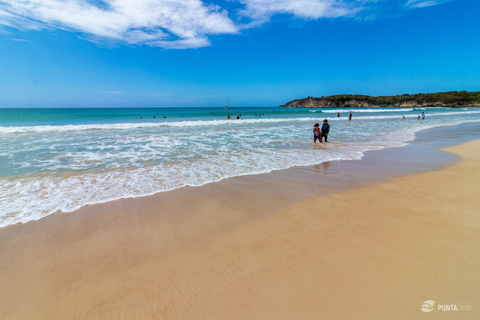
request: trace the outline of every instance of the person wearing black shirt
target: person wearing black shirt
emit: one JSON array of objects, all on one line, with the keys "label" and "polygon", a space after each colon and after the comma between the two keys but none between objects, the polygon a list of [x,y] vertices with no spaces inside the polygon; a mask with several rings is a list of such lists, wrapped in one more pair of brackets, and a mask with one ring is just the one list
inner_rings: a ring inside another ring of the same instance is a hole
[{"label": "person wearing black shirt", "polygon": [[325,138],[325,142],[327,142],[328,134],[329,134],[330,126],[327,119],[325,119],[321,129],[321,135],[320,142],[322,142],[322,139]]}]

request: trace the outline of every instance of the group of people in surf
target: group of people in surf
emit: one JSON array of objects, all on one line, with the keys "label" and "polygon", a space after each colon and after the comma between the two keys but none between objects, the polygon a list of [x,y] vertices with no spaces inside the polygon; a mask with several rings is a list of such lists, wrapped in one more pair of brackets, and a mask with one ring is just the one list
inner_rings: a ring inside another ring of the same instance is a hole
[{"label": "group of people in surf", "polygon": [[318,142],[317,141],[317,140],[321,143],[323,143],[323,139],[327,142],[330,129],[330,124],[329,124],[327,119],[325,119],[321,128],[320,129],[320,124],[318,123],[315,124],[313,129],[314,139],[314,143]]},{"label": "group of people in surf", "polygon": [[[314,143],[318,142],[317,141],[317,140],[321,143],[323,143],[323,139],[326,143],[327,142],[328,136],[330,129],[330,124],[329,124],[327,119],[325,119],[321,128],[319,123],[314,124],[313,132],[314,136]],[[417,120],[425,120],[426,115],[423,111],[422,114],[417,116]],[[353,116],[353,112],[351,111],[349,115],[349,121],[351,121]],[[336,117],[340,117],[340,112],[338,112]],[[406,119],[405,115],[402,119]]]},{"label": "group of people in surf", "polygon": [[[156,117],[154,114],[153,119],[156,119]],[[164,119],[166,119],[166,116],[163,116]],[[143,119],[142,115],[140,118],[141,119]]]},{"label": "group of people in surf", "polygon": [[[353,112],[351,110],[349,116],[349,121],[351,121],[353,116]],[[337,114],[337,117],[340,117],[341,113],[339,111]]]},{"label": "group of people in surf", "polygon": [[[321,129],[319,123],[314,124],[313,132],[314,136],[314,143],[318,142],[317,141],[317,139],[320,143],[327,142],[330,129],[330,124],[329,124],[327,119],[326,118],[323,122]],[[350,112],[349,117],[349,121],[351,121],[353,116],[353,112]],[[336,117],[340,117],[340,112],[338,112]]]},{"label": "group of people in surf", "polygon": [[[257,115],[256,113],[255,117],[262,117],[262,115],[265,116],[264,114],[259,114]],[[242,114],[237,114],[236,117],[236,119],[240,119],[241,115]],[[230,114],[227,114],[227,118],[229,121],[231,117]]]},{"label": "group of people in surf", "polygon": [[[425,112],[422,112],[422,114],[417,116],[417,120],[418,120],[422,119],[420,120],[425,120],[425,115],[426,117]],[[406,119],[405,115],[404,117],[403,115],[403,119]]]}]

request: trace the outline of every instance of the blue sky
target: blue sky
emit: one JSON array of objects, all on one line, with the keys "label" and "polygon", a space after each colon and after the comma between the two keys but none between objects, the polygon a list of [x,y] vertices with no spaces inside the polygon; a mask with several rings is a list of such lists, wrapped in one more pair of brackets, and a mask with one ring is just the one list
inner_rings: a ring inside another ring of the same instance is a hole
[{"label": "blue sky", "polygon": [[478,18],[480,1],[472,0],[441,1],[437,0],[273,0],[266,1],[252,0],[205,2],[198,0],[180,0],[173,2],[161,0],[0,0],[0,107],[115,107],[222,106],[228,94],[233,106],[276,106],[297,98],[347,93],[378,95],[459,90],[480,91],[480,23]]}]

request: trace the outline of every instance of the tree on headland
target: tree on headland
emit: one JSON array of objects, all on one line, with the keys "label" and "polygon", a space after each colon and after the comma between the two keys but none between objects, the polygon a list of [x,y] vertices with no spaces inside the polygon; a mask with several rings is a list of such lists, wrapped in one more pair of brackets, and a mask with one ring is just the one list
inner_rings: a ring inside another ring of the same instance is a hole
[{"label": "tree on headland", "polygon": [[463,91],[448,91],[450,92],[427,93],[409,94],[405,94],[393,96],[373,96],[361,95],[343,94],[317,98],[310,96],[304,99],[297,99],[289,102],[283,107],[312,107],[312,100],[315,107],[344,107],[352,105],[390,107],[403,107],[419,105],[424,106],[444,106],[453,107],[480,106],[480,91],[473,92]]}]

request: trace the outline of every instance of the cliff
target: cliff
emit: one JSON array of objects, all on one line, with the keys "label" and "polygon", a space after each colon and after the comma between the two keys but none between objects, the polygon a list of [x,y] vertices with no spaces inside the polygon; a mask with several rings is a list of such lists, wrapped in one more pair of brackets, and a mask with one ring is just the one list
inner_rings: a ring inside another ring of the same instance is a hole
[{"label": "cliff", "polygon": [[394,96],[378,96],[376,97],[364,95],[353,95],[343,94],[317,98],[313,97],[309,97],[302,99],[298,99],[291,101],[279,107],[317,108],[336,107],[400,107],[454,107],[480,107],[480,91],[475,92],[459,91],[451,91],[449,92],[444,92],[424,94],[406,94]]}]

